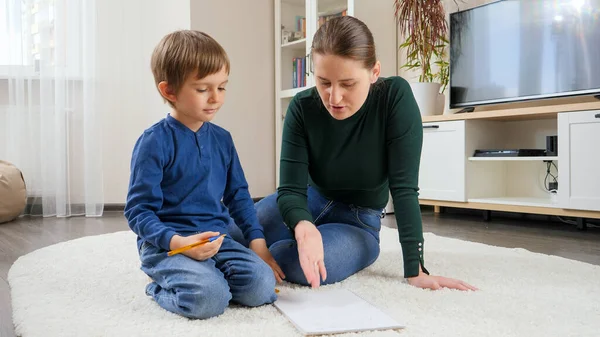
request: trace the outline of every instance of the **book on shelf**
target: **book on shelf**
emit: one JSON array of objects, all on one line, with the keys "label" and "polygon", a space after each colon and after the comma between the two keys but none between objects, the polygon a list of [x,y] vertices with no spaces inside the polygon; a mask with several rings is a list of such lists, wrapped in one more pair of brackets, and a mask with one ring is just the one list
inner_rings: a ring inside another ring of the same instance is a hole
[{"label": "book on shelf", "polygon": [[306,86],[306,58],[302,57],[298,58],[294,58],[293,61],[292,86],[294,88],[298,88]]},{"label": "book on shelf", "polygon": [[293,64],[292,81],[292,88],[296,88],[297,86],[297,69],[296,58],[293,59]]},{"label": "book on shelf", "polygon": [[296,16],[296,31],[298,32],[302,32],[303,39],[304,38],[306,38],[306,18],[302,16]]}]

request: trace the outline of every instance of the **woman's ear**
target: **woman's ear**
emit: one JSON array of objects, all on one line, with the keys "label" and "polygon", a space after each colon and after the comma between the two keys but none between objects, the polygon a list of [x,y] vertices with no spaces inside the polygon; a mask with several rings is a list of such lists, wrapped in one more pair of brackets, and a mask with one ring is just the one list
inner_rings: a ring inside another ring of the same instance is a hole
[{"label": "woman's ear", "polygon": [[378,79],[380,75],[381,65],[380,61],[378,60],[374,66],[371,71],[370,77],[370,81],[372,84],[376,82]]},{"label": "woman's ear", "polygon": [[164,98],[165,99],[174,104],[175,103],[177,98],[175,92],[174,94],[166,81],[161,81],[158,85],[158,89],[161,94]]}]

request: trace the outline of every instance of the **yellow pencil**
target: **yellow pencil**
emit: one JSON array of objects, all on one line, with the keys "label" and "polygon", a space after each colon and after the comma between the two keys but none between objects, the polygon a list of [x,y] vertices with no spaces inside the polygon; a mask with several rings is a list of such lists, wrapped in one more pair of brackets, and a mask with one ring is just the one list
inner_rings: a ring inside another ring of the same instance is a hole
[{"label": "yellow pencil", "polygon": [[171,256],[188,250],[195,247],[214,241],[221,237],[225,237],[226,235],[227,234],[222,234],[220,235],[211,237],[186,246],[182,247],[178,249],[174,250],[168,252],[168,256]]}]

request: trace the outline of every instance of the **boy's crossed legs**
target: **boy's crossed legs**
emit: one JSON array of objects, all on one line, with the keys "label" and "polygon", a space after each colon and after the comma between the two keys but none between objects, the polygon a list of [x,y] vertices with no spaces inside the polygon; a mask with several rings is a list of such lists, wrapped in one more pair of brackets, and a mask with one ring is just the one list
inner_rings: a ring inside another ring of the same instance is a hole
[{"label": "boy's crossed legs", "polygon": [[276,282],[272,269],[252,251],[230,238],[226,236],[218,253],[211,258],[204,261],[197,261],[181,254],[168,257],[167,252],[146,243],[141,248],[140,256],[142,263],[142,270],[155,281],[146,287],[146,294],[153,297],[160,306],[169,311],[191,318],[205,319],[222,314],[230,301],[252,307],[272,303],[276,300],[275,287]]}]

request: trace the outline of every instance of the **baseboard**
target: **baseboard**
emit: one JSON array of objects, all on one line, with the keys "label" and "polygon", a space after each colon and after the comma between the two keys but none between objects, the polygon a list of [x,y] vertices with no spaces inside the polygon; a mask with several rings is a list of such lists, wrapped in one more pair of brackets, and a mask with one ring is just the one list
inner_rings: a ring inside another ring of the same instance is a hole
[{"label": "baseboard", "polygon": [[[26,205],[24,210],[21,214],[36,215],[43,215],[43,210],[42,197],[36,196],[28,196]],[[123,212],[125,208],[125,203],[110,203],[108,204],[104,204],[103,210],[106,212]],[[85,209],[85,204],[77,203],[75,204],[71,204],[72,209]],[[55,199],[52,197],[48,197],[44,199]],[[51,204],[54,201],[50,201]]]},{"label": "baseboard", "polygon": [[123,212],[125,208],[125,204],[117,203],[107,203],[109,204],[104,204],[104,211],[107,212]]},{"label": "baseboard", "polygon": [[[104,204],[104,211],[107,212],[123,212],[125,208],[125,204],[119,203],[106,203],[108,204]],[[253,202],[257,202],[263,199],[263,197],[255,197],[257,198],[252,198]]]},{"label": "baseboard", "polygon": [[28,196],[25,208],[22,213],[22,214],[35,215],[42,215],[43,213],[43,208],[42,201],[41,197],[33,196]]}]

